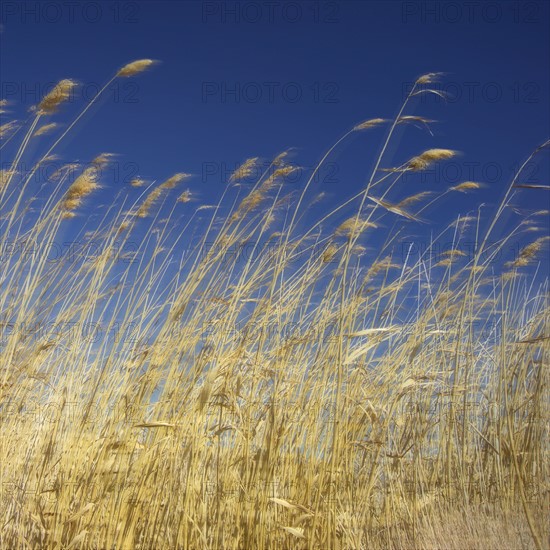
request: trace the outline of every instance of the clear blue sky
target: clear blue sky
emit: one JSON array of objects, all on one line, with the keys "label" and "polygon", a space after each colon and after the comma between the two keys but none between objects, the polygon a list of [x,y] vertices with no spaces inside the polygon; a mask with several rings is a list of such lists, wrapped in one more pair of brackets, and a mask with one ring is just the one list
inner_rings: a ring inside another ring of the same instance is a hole
[{"label": "clear blue sky", "polygon": [[[425,72],[445,71],[440,87],[451,95],[447,105],[433,97],[415,103],[409,113],[439,120],[432,128],[434,136],[411,128],[396,142],[386,163],[399,163],[431,146],[455,149],[464,153],[449,169],[428,177],[426,183],[416,183],[412,192],[441,188],[469,179],[489,184],[475,195],[456,195],[427,217],[441,222],[484,201],[490,208],[501,196],[514,167],[550,136],[549,85],[550,49],[550,10],[548,1],[454,2],[364,1],[248,1],[60,2],[3,2],[0,63],[1,96],[27,109],[58,79],[72,77],[82,83],[81,94],[88,97],[122,65],[137,58],[153,58],[163,62],[138,78],[119,81],[58,151],[66,160],[88,161],[101,151],[120,153],[120,180],[138,173],[144,177],[160,180],[179,170],[196,174],[190,185],[207,201],[220,195],[227,172],[249,156],[270,157],[289,147],[296,147],[296,162],[310,167],[344,131],[364,119],[395,116],[409,82]],[[314,189],[331,193],[335,204],[361,189],[384,134],[378,130],[356,136],[337,152]],[[535,192],[521,199],[528,207],[548,207],[548,192]],[[548,162],[530,173],[530,183],[547,184]],[[54,120],[62,121],[81,104],[67,106]]]}]

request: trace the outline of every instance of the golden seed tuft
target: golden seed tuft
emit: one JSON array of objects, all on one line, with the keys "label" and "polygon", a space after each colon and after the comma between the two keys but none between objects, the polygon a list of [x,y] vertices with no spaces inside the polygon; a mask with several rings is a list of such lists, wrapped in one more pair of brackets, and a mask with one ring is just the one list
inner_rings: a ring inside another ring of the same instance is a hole
[{"label": "golden seed tuft", "polygon": [[170,189],[174,188],[177,184],[191,176],[190,174],[182,173],[177,173],[172,176],[162,183],[160,187],[164,189]]},{"label": "golden seed tuft", "polygon": [[18,128],[18,125],[16,121],[11,121],[0,126],[0,139],[2,139],[6,137],[12,132]]},{"label": "golden seed tuft", "polygon": [[434,162],[441,160],[446,160],[455,156],[457,152],[447,149],[431,149],[424,152],[420,155],[411,159],[406,167],[410,170],[415,171],[423,170],[430,166]]},{"label": "golden seed tuft", "polygon": [[482,186],[478,183],[469,181],[467,181],[455,186],[450,188],[451,191],[454,191],[465,192],[469,190],[482,188],[480,187]]},{"label": "golden seed tuft", "polygon": [[57,123],[50,123],[40,127],[34,134],[35,138],[36,137],[47,134],[52,131],[59,126]]},{"label": "golden seed tuft", "polygon": [[116,76],[123,77],[128,77],[133,76],[140,73],[144,71],[153,65],[155,61],[148,59],[141,59],[127,64],[118,71]]},{"label": "golden seed tuft", "polygon": [[254,157],[246,160],[230,177],[229,182],[232,183],[244,180],[252,174],[257,165],[258,157]]},{"label": "golden seed tuft", "polygon": [[77,84],[75,81],[68,79],[62,79],[42,100],[37,107],[40,114],[51,114],[57,111],[58,107],[64,102],[68,100],[73,90]]},{"label": "golden seed tuft", "polygon": [[545,236],[538,239],[532,243],[523,248],[520,252],[516,260],[511,262],[508,262],[507,265],[513,267],[523,267],[529,265],[536,257],[542,248],[546,241],[550,240],[550,236]]},{"label": "golden seed tuft", "polygon": [[358,131],[368,129],[377,126],[386,122],[388,121],[385,119],[379,118],[375,118],[363,122],[357,125],[353,128],[354,131]]},{"label": "golden seed tuft", "polygon": [[177,202],[185,203],[190,202],[193,198],[191,191],[187,189],[178,197]]},{"label": "golden seed tuft", "polygon": [[159,186],[152,191],[147,197],[138,210],[136,216],[140,218],[146,218],[149,214],[151,208],[161,195],[163,190],[162,186]]},{"label": "golden seed tuft", "polygon": [[426,84],[436,82],[441,75],[443,73],[433,72],[432,73],[428,73],[421,76],[416,80],[416,84],[421,84],[419,85]]},{"label": "golden seed tuft", "polygon": [[145,186],[146,184],[145,180],[139,177],[135,177],[137,178],[132,179],[130,183],[131,186],[137,188]]}]

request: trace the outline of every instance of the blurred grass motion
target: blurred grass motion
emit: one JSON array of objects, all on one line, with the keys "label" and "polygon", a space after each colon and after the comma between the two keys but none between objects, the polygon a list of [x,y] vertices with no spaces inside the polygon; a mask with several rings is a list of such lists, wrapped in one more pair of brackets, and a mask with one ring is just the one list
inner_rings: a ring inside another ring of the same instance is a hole
[{"label": "blurred grass motion", "polygon": [[[548,359],[550,340],[547,278],[535,285],[537,259],[546,249],[548,237],[533,237],[511,262],[496,264],[513,239],[543,231],[548,211],[524,212],[516,227],[497,237],[498,224],[517,193],[547,193],[546,189],[523,189],[520,168],[491,219],[460,215],[431,240],[454,243],[436,263],[428,255],[392,257],[405,229],[427,222],[429,208],[443,197],[476,191],[481,183],[465,181],[437,194],[400,185],[404,174],[422,171],[457,154],[449,149],[429,149],[398,166],[385,166],[386,152],[396,133],[414,125],[423,131],[432,121],[406,111],[439,75],[421,75],[393,121],[379,118],[357,124],[331,147],[297,196],[284,187],[284,178],[298,169],[283,151],[253,184],[246,184],[260,159],[249,158],[232,176],[218,204],[197,204],[193,190],[180,188],[190,174],[178,173],[159,184],[136,178],[104,211],[93,205],[102,185],[100,174],[115,158],[103,152],[85,167],[69,163],[59,168],[35,195],[32,176],[56,154],[57,147],[101,94],[67,125],[50,123],[77,83],[64,79],[37,105],[26,122],[9,121],[1,126],[3,143],[14,151],[0,178],[0,324],[0,469],[2,485],[0,547],[12,549],[50,548],[131,549],[175,548],[208,549],[547,548],[549,532]],[[370,177],[357,195],[304,227],[315,201],[308,196],[318,169],[350,135],[386,131]],[[47,243],[53,243],[68,223],[78,240],[96,243],[96,255],[81,251],[51,260]],[[37,141],[57,132],[58,136],[25,175],[17,169]],[[109,80],[136,76],[154,63],[142,59],[124,66]],[[473,231],[479,244],[469,258],[461,249],[461,241]],[[132,261],[122,262],[119,250],[134,243]],[[193,253],[175,261],[182,246],[192,243]],[[247,258],[233,252],[253,242]],[[188,213],[184,228],[176,219],[181,209]],[[81,327],[101,327],[93,338]],[[526,163],[536,159],[548,142],[536,150]],[[92,211],[100,217],[96,224],[86,218]]]}]

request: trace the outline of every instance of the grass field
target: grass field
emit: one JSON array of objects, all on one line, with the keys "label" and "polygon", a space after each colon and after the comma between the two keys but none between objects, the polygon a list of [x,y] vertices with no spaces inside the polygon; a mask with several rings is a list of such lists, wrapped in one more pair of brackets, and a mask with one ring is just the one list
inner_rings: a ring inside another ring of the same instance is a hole
[{"label": "grass field", "polygon": [[[438,75],[420,76],[395,119],[361,121],[334,144],[340,148],[351,135],[386,129],[369,178],[353,198],[317,220],[306,214],[313,202],[308,196],[315,172],[296,194],[284,182],[297,168],[286,151],[277,156],[254,184],[245,183],[260,162],[251,157],[234,173],[217,205],[197,202],[182,172],[156,184],[137,179],[92,223],[87,220],[102,182],[99,175],[114,159],[103,152],[84,167],[69,163],[55,172],[40,195],[32,192],[33,178],[92,105],[59,130],[51,122],[76,84],[66,79],[46,96],[24,124],[7,122],[1,126],[2,147],[14,151],[0,178],[0,473],[2,485],[0,547],[8,549],[277,549],[548,548],[550,494],[548,360],[550,346],[548,279],[536,271],[538,258],[547,253],[548,210],[530,211],[502,235],[500,222],[518,193],[548,193],[522,184],[521,168],[492,215],[459,215],[433,236],[424,255],[394,255],[405,229],[424,224],[438,201],[471,193],[473,209],[480,182],[465,181],[432,194],[401,183],[404,177],[455,157],[456,151],[430,148],[398,166],[387,166],[386,153],[396,133],[430,124],[408,109]],[[69,226],[79,243],[93,243],[52,259],[52,246]],[[52,142],[25,174],[18,170],[38,139]],[[120,69],[114,78],[133,78],[153,64],[142,59]],[[521,238],[525,244],[513,260],[498,263],[502,252]],[[441,242],[452,243],[435,261],[429,252]],[[478,246],[468,255],[462,243],[473,235]],[[545,143],[526,162],[537,162],[549,143]],[[183,224],[175,222],[182,208],[188,213]],[[192,253],[178,254],[185,245]]]}]

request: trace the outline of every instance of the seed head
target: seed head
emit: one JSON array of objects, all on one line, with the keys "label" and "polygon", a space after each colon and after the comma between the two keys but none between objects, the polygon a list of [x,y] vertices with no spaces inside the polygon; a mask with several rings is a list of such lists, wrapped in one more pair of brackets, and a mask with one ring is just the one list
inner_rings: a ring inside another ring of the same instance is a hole
[{"label": "seed head", "polygon": [[185,203],[190,202],[193,198],[191,191],[187,189],[178,197],[177,202]]},{"label": "seed head", "polygon": [[354,231],[358,234],[362,233],[365,229],[370,228],[377,228],[376,224],[372,222],[360,219],[358,221],[356,216],[352,216],[343,222],[336,230],[335,235],[343,235],[351,237]]},{"label": "seed head", "polygon": [[256,158],[251,158],[246,160],[231,176],[229,180],[230,183],[241,181],[245,179],[250,176],[257,165],[258,157],[254,157]]},{"label": "seed head", "polygon": [[140,218],[146,218],[149,214],[151,208],[161,195],[163,190],[162,185],[152,190],[136,213],[136,216]]},{"label": "seed head", "polygon": [[131,179],[130,185],[137,188],[142,187],[146,184],[145,180],[139,177],[137,177],[132,180]]},{"label": "seed head", "polygon": [[18,125],[16,121],[11,121],[1,125],[0,126],[0,139],[2,139],[6,137],[13,131],[18,128]]},{"label": "seed head", "polygon": [[451,191],[456,191],[463,192],[463,193],[469,190],[482,188],[480,187],[482,186],[478,183],[469,181],[467,181],[455,186],[450,188]]},{"label": "seed head", "polygon": [[8,184],[8,183],[15,173],[16,173],[15,170],[4,169],[0,169],[0,193]]},{"label": "seed head", "polygon": [[64,79],[59,82],[41,101],[38,106],[38,112],[42,114],[51,114],[56,112],[61,103],[69,99],[71,93],[77,84],[74,80]]},{"label": "seed head", "polygon": [[185,179],[189,178],[191,176],[190,174],[182,173],[177,173],[172,176],[162,183],[160,187],[164,189],[170,189],[174,188],[177,184]]},{"label": "seed head", "polygon": [[298,170],[297,166],[287,165],[276,169],[264,182],[261,186],[260,190],[264,191],[270,190],[277,181],[283,180],[293,173]]},{"label": "seed head", "polygon": [[85,170],[73,183],[68,190],[63,200],[61,207],[64,212],[64,217],[71,217],[65,214],[71,213],[80,206],[84,198],[86,197],[99,187],[97,183],[97,173],[94,167],[90,167]]},{"label": "seed head", "polygon": [[358,131],[368,129],[377,126],[386,122],[388,121],[385,119],[379,118],[375,118],[363,122],[357,125],[353,128],[354,131]]},{"label": "seed head", "polygon": [[404,199],[397,204],[397,207],[402,208],[420,201],[433,194],[430,192],[424,191],[411,196]]},{"label": "seed head", "polygon": [[451,158],[456,155],[456,152],[448,149],[431,149],[424,152],[420,155],[411,159],[406,167],[410,170],[415,171],[424,170],[434,162]]},{"label": "seed head", "polygon": [[545,236],[538,239],[521,250],[518,257],[515,261],[506,263],[508,266],[515,267],[523,267],[529,265],[536,257],[542,248],[546,241],[550,240],[550,236]]},{"label": "seed head", "polygon": [[289,155],[290,151],[289,150],[285,151],[284,151],[277,156],[273,161],[273,165],[275,166],[279,166],[283,165],[287,156]]},{"label": "seed head", "polygon": [[41,136],[46,134],[58,127],[58,123],[50,123],[40,127],[34,134],[35,137]]},{"label": "seed head", "polygon": [[111,153],[102,153],[92,160],[91,165],[97,169],[100,169],[106,166],[114,155]]},{"label": "seed head", "polygon": [[127,64],[118,71],[116,76],[123,77],[128,77],[133,76],[140,73],[144,71],[153,65],[155,61],[148,59],[141,59]]},{"label": "seed head", "polygon": [[435,82],[438,80],[442,73],[434,72],[432,73],[428,73],[421,76],[416,80],[416,84],[427,84]]}]

